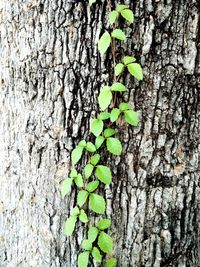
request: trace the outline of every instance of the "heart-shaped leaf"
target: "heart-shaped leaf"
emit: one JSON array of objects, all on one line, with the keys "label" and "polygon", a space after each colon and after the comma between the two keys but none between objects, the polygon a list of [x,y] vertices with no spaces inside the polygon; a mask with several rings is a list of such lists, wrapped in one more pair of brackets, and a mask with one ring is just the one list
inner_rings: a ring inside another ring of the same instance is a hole
[{"label": "heart-shaped leaf", "polygon": [[99,180],[105,184],[109,184],[108,185],[112,182],[112,175],[110,169],[108,167],[101,165],[97,165],[96,168],[95,174]]},{"label": "heart-shaped leaf", "polygon": [[118,156],[121,155],[122,150],[122,146],[120,141],[116,138],[109,137],[109,139],[108,137],[106,141],[107,149],[108,151],[114,155]]},{"label": "heart-shaped leaf", "polygon": [[94,193],[92,193],[91,195],[90,193],[89,202],[89,208],[93,211],[99,214],[104,214],[105,212],[106,205],[105,201],[103,197]]},{"label": "heart-shaped leaf", "polygon": [[112,251],[113,246],[113,242],[112,239],[109,235],[102,231],[103,232],[100,232],[98,239],[98,245],[103,252],[106,253],[111,253]]},{"label": "heart-shaped leaf", "polygon": [[136,63],[132,63],[127,66],[128,68],[129,73],[133,76],[138,80],[141,81],[139,80],[143,80],[143,74],[142,69],[140,65],[141,64]]},{"label": "heart-shaped leaf", "polygon": [[110,34],[106,31],[101,37],[98,43],[98,49],[101,55],[102,55],[106,52],[109,47],[111,43],[111,38]]}]

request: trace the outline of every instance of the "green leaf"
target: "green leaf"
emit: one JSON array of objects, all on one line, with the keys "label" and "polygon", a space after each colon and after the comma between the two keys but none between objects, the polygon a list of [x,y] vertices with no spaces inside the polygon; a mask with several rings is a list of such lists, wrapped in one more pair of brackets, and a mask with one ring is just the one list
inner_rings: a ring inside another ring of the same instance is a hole
[{"label": "green leaf", "polygon": [[106,253],[111,253],[112,251],[113,243],[112,239],[109,235],[102,231],[101,233],[100,231],[100,234],[98,238],[98,245],[103,252]]},{"label": "green leaf", "polygon": [[78,173],[77,173],[76,169],[72,169],[69,176],[72,178],[73,178],[77,177]]},{"label": "green leaf", "polygon": [[89,4],[90,6],[94,3],[96,3],[96,0],[89,0]]},{"label": "green leaf", "polygon": [[118,63],[115,67],[115,74],[116,76],[120,75],[123,71],[124,69],[124,65],[122,63]]},{"label": "green leaf", "polygon": [[110,170],[111,169],[107,167],[102,165],[97,165],[96,168],[95,174],[99,180],[105,184],[109,184],[108,185],[112,182],[112,175]]},{"label": "green leaf", "polygon": [[101,55],[102,55],[106,52],[109,47],[111,43],[111,38],[110,34],[106,31],[101,37],[98,43],[98,49]]},{"label": "green leaf", "polygon": [[120,113],[120,110],[117,108],[113,108],[115,109],[112,109],[110,118],[111,122],[115,122],[119,117]]},{"label": "green leaf", "polygon": [[71,236],[75,228],[76,220],[77,222],[77,217],[70,217],[66,220],[65,225],[65,233],[67,236]]},{"label": "green leaf", "polygon": [[81,245],[81,247],[85,250],[91,251],[90,250],[92,249],[92,245],[91,241],[86,239],[85,241],[84,239]]},{"label": "green leaf", "polygon": [[87,188],[86,188],[88,192],[92,192],[96,190],[97,189],[99,185],[99,181],[93,181],[89,183],[88,182]]},{"label": "green leaf", "polygon": [[103,130],[103,125],[104,127],[103,121],[99,119],[92,119],[90,125],[90,130],[96,137],[100,135]]},{"label": "green leaf", "polygon": [[84,169],[84,174],[86,179],[88,179],[91,175],[93,171],[94,167],[92,164],[87,164]]},{"label": "green leaf", "polygon": [[89,221],[87,215],[83,209],[82,208],[79,216],[79,220],[84,223],[87,223]]},{"label": "green leaf", "polygon": [[111,11],[109,14],[109,21],[111,25],[115,23],[119,13],[118,12],[114,10],[115,11]]},{"label": "green leaf", "polygon": [[96,148],[94,144],[90,142],[87,142],[86,149],[88,151],[92,153],[96,151]]},{"label": "green leaf", "polygon": [[79,161],[81,157],[83,152],[83,148],[78,146],[72,151],[71,157],[72,163],[75,164]]},{"label": "green leaf", "polygon": [[124,33],[121,29],[115,29],[114,31],[113,29],[112,35],[111,33],[112,37],[113,37],[119,40],[123,41],[127,38],[126,37]]},{"label": "green leaf", "polygon": [[115,130],[111,128],[107,128],[104,132],[105,139],[106,138],[107,138],[115,134],[117,132]]},{"label": "green leaf", "polygon": [[93,257],[96,262],[101,263],[102,261],[102,257],[98,248],[97,247],[93,247],[92,254]]},{"label": "green leaf", "polygon": [[92,193],[89,198],[89,208],[93,211],[99,214],[104,214],[105,212],[106,205],[105,201],[103,197],[94,193]]},{"label": "green leaf", "polygon": [[84,205],[86,201],[89,194],[87,191],[83,190],[81,191],[79,191],[77,198],[77,204],[81,207]]},{"label": "green leaf", "polygon": [[101,219],[98,223],[98,227],[100,230],[104,230],[110,227],[111,225],[111,220],[109,219]]},{"label": "green leaf", "polygon": [[105,139],[103,136],[98,136],[95,141],[95,145],[97,149],[99,149],[103,143]]},{"label": "green leaf", "polygon": [[76,186],[80,188],[84,186],[83,181],[82,175],[80,174],[79,173],[75,179],[74,177],[74,181],[76,185]]},{"label": "green leaf", "polygon": [[78,257],[78,267],[88,267],[89,257],[90,252],[86,251],[87,252],[80,253],[80,255]]},{"label": "green leaf", "polygon": [[111,91],[115,91],[122,92],[126,91],[126,87],[121,83],[117,82],[113,84],[111,88]]},{"label": "green leaf", "polygon": [[131,108],[129,104],[127,103],[122,102],[119,106],[119,108],[121,111],[130,110]]},{"label": "green leaf", "polygon": [[65,179],[61,184],[61,194],[63,198],[71,191],[71,187],[72,183],[73,180],[69,178],[67,179]]},{"label": "green leaf", "polygon": [[98,117],[98,119],[102,120],[106,120],[110,118],[110,113],[108,112],[101,112]]},{"label": "green leaf", "polygon": [[125,9],[126,9],[130,8],[126,5],[119,4],[118,6],[117,4],[117,11],[120,12]]},{"label": "green leaf", "polygon": [[111,258],[107,260],[106,263],[106,267],[116,267],[117,265],[117,260],[115,258]]},{"label": "green leaf", "polygon": [[93,166],[96,166],[100,159],[100,154],[94,154],[96,155],[92,156],[90,161]]},{"label": "green leaf", "polygon": [[125,56],[123,59],[124,64],[127,65],[136,61],[136,58],[132,56]]},{"label": "green leaf", "polygon": [[111,153],[117,156],[121,155],[122,150],[122,146],[120,141],[116,138],[113,138],[111,137],[106,140],[107,150]]},{"label": "green leaf", "polygon": [[127,110],[125,111],[124,112],[125,118],[126,122],[127,122],[133,126],[138,126],[139,121],[138,114],[138,113],[131,110]]},{"label": "green leaf", "polygon": [[89,241],[94,242],[96,239],[98,235],[99,231],[96,227],[90,227],[88,231],[88,240],[91,240]]},{"label": "green leaf", "polygon": [[71,213],[71,216],[78,216],[80,211],[79,212],[79,208],[77,207],[78,206],[74,207]]},{"label": "green leaf", "polygon": [[86,146],[86,142],[87,141],[83,140],[78,143],[78,147],[80,147],[85,148]]},{"label": "green leaf", "polygon": [[127,66],[128,68],[129,73],[137,79],[139,80],[143,80],[143,74],[142,69],[140,64],[136,63],[132,63]]},{"label": "green leaf", "polygon": [[123,17],[128,21],[131,23],[133,23],[134,19],[134,15],[132,11],[129,9],[125,9],[120,12]]},{"label": "green leaf", "polygon": [[98,99],[99,103],[101,109],[104,110],[109,106],[112,99],[112,95],[111,88],[108,86],[106,86],[102,88],[99,95]]}]

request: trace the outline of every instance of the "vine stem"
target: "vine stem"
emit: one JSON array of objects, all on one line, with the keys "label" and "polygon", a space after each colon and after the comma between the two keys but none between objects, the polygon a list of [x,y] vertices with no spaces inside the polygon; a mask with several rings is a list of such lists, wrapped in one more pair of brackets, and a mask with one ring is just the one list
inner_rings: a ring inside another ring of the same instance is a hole
[{"label": "vine stem", "polygon": [[[112,38],[111,41],[111,48],[112,52],[113,64],[114,73],[113,75],[114,79],[113,79],[115,83],[117,81],[115,73],[116,57],[116,43],[114,38]],[[114,108],[116,104],[116,93],[115,91],[114,96],[112,100],[112,107]],[[112,11],[112,7],[111,0],[107,0],[108,5],[110,13]],[[112,25],[112,30],[115,30],[116,26],[115,28],[115,24]]]}]

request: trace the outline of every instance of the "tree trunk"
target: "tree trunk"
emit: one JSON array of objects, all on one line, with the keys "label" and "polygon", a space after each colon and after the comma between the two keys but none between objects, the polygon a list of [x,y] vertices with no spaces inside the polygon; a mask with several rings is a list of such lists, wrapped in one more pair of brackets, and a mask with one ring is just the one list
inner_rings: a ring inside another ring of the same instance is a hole
[{"label": "tree trunk", "polygon": [[[70,167],[70,150],[82,139],[87,138],[89,131],[89,120],[98,110],[97,97],[101,86],[111,82],[112,73],[109,71],[112,63],[110,52],[102,60],[97,50],[97,41],[104,30],[108,28],[106,20],[106,1],[99,1],[90,9],[86,1],[40,0],[1,0],[0,5],[0,132],[0,196],[0,267],[76,267],[80,244],[86,232],[82,224],[78,224],[76,233],[70,238],[65,238],[63,229],[64,223],[75,203],[76,193],[73,189],[70,196],[63,201],[60,194],[60,183],[68,174]],[[167,266],[188,267],[200,267],[200,207],[199,128],[199,94],[198,89],[200,78],[199,28],[198,0],[148,0],[132,1],[126,1],[135,12],[135,23],[127,27],[123,22],[128,42],[118,47],[118,56],[134,53],[144,68],[144,82],[137,83],[129,75],[125,80],[130,92],[123,99],[129,100],[141,116],[139,128],[128,128],[126,124],[120,125],[119,135],[124,147],[122,158],[110,157],[105,160],[111,165],[114,178],[112,186],[106,187],[107,215],[112,217],[113,222],[110,232],[114,240],[114,253],[120,267],[163,267]]]}]

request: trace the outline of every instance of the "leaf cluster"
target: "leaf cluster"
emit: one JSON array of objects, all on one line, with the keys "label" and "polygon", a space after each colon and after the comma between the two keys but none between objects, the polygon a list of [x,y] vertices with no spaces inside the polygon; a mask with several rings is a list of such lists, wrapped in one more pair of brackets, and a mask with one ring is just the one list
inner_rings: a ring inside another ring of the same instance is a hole
[{"label": "leaf cluster", "polygon": [[[111,44],[112,40],[112,38],[122,41],[124,41],[126,40],[126,36],[124,32],[120,29],[115,27],[111,33],[111,34],[107,31],[102,35],[98,43],[98,48],[101,55],[102,55],[107,51]],[[124,19],[130,23],[133,23],[134,21],[134,15],[127,5],[118,5],[117,8],[109,13],[109,21],[111,25],[116,24],[117,21],[120,16],[121,15]]]},{"label": "leaf cluster", "polygon": [[[106,233],[105,230],[107,230],[111,225],[111,220],[109,219],[101,219],[96,226],[89,227],[89,229],[87,235],[87,239],[83,240],[81,246],[83,250],[86,250],[80,254],[78,258],[78,267],[83,267],[81,266],[88,267],[89,257],[92,256],[92,258],[95,262],[100,263],[102,262],[102,252],[109,254],[112,252],[113,246],[113,242],[111,236]],[[112,258],[107,260],[106,265],[108,267],[115,267],[117,263],[116,258]]]},{"label": "leaf cluster", "polygon": [[118,76],[122,74],[125,68],[127,68],[129,73],[133,76],[138,80],[143,80],[143,73],[141,65],[135,62],[136,60],[134,56],[125,56],[123,59],[123,63],[118,63],[115,67],[115,75]]}]

